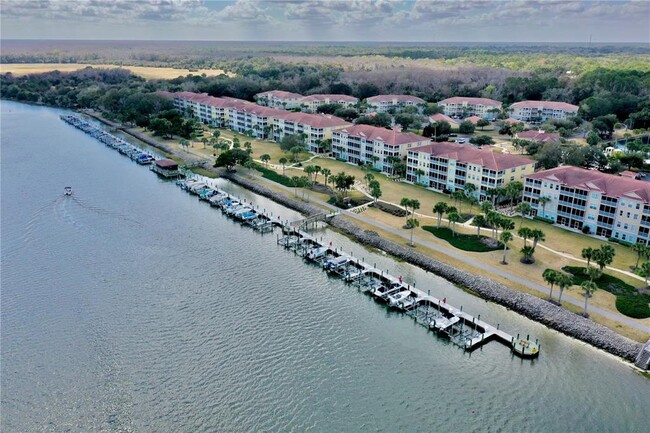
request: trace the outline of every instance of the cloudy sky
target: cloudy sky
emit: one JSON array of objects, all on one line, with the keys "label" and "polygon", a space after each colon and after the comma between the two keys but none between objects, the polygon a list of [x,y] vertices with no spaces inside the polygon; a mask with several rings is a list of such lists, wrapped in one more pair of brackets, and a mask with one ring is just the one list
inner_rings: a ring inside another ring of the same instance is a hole
[{"label": "cloudy sky", "polygon": [[594,42],[650,42],[650,0],[575,1],[571,0],[464,0],[447,1],[427,0],[247,0],[225,1],[197,0],[1,0],[0,5],[0,33],[4,39],[134,39],[157,40],[287,40],[296,41],[447,41],[586,42],[591,37]]}]

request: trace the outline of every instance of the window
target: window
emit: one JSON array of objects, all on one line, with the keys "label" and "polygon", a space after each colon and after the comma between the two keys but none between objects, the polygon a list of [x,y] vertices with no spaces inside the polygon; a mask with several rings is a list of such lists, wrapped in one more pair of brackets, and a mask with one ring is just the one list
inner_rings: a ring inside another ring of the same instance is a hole
[{"label": "window", "polygon": [[636,203],[636,209],[639,210],[640,208],[640,203]]},{"label": "window", "polygon": [[511,176],[510,179],[510,181],[514,181],[514,176]]},{"label": "window", "polygon": [[623,211],[621,211],[623,210],[619,211],[619,216],[623,216]]},{"label": "window", "polygon": [[627,213],[626,217],[629,218],[630,216],[630,212],[627,212]]},{"label": "window", "polygon": [[592,193],[591,196],[592,198],[597,199],[598,197],[598,193]]},{"label": "window", "polygon": [[515,173],[516,171],[516,167],[511,169],[511,173]]},{"label": "window", "polygon": [[623,225],[625,226],[623,228],[626,230],[628,230],[628,224],[627,223]]},{"label": "window", "polygon": [[622,236],[622,240],[625,240],[626,239],[626,235],[624,233]]},{"label": "window", "polygon": [[638,215],[636,213],[634,216],[634,220],[637,220],[638,219]]},{"label": "window", "polygon": [[616,227],[619,228],[621,227],[621,223],[619,222],[617,222]]}]

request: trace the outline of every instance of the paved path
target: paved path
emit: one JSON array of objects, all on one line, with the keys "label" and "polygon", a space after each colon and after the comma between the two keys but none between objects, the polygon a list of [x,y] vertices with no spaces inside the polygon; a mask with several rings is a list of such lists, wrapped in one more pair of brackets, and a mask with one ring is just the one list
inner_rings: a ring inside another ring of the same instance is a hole
[{"label": "paved path", "polygon": [[[473,266],[484,271],[486,275],[495,274],[515,282],[522,284],[535,290],[545,295],[549,293],[549,288],[510,273],[501,268],[473,260],[472,265]],[[650,334],[650,327],[636,321],[621,314],[607,310],[597,306],[589,306],[588,311],[618,322],[622,323],[636,329]],[[341,214],[370,225],[410,241],[410,234],[403,231],[365,217],[362,215],[343,210]],[[413,238],[415,242],[433,250],[461,261],[467,261],[467,256],[455,249],[447,248],[419,238]],[[583,308],[584,302],[570,297],[567,297],[562,300]],[[331,209],[340,211],[340,209],[328,203],[320,203]],[[279,187],[291,192],[291,188],[278,184]]]}]

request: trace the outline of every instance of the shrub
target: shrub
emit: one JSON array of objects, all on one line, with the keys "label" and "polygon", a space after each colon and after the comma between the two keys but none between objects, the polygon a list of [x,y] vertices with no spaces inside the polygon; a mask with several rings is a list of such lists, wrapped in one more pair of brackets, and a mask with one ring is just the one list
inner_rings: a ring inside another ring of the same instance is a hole
[{"label": "shrub", "polygon": [[454,247],[465,251],[480,252],[486,252],[500,250],[504,247],[499,244],[492,246],[488,245],[482,241],[482,237],[476,235],[472,235],[457,233],[454,235],[452,230],[446,227],[424,226],[422,229],[431,233],[435,236],[448,242]]},{"label": "shrub", "polygon": [[539,216],[534,216],[533,219],[534,220],[546,223],[553,224],[554,224],[554,221],[552,219]]},{"label": "shrub", "polygon": [[288,187],[293,187],[290,178],[281,175],[272,170],[262,166],[258,164],[255,164],[254,167],[256,170],[262,173],[262,177],[278,183]]},{"label": "shrub", "polygon": [[616,307],[618,311],[627,316],[639,319],[644,319],[650,317],[650,295],[643,295],[640,294],[636,295],[630,295],[618,296],[616,299]]},{"label": "shrub", "polygon": [[368,206],[376,207],[380,210],[384,212],[386,212],[392,215],[400,217],[406,217],[407,213],[404,209],[386,203],[378,202],[370,205]]}]

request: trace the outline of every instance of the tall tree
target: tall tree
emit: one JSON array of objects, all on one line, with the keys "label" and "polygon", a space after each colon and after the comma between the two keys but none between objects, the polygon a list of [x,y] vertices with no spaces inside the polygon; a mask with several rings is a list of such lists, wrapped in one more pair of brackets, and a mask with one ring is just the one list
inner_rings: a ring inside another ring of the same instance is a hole
[{"label": "tall tree", "polygon": [[502,264],[507,265],[507,254],[508,244],[511,240],[512,242],[513,237],[512,233],[508,231],[502,231],[500,235],[500,240],[504,247]]},{"label": "tall tree", "polygon": [[554,286],[557,282],[558,272],[552,269],[548,268],[543,271],[543,272],[542,276],[545,282],[550,285],[550,293],[549,298],[552,299],[553,288]]},{"label": "tall tree", "polygon": [[573,285],[573,281],[572,277],[564,273],[558,272],[557,276],[556,277],[556,283],[560,291],[560,294],[558,300],[561,304],[562,295],[564,290],[572,286]]},{"label": "tall tree", "polygon": [[438,218],[437,219],[437,227],[440,228],[440,227],[442,216],[445,212],[446,213],[448,207],[447,203],[443,202],[438,202],[434,205],[433,210],[433,212],[437,214]]},{"label": "tall tree", "polygon": [[545,240],[545,233],[540,229],[532,229],[530,233],[530,236],[533,241],[533,250],[535,250],[538,243],[539,242],[544,242]]},{"label": "tall tree", "polygon": [[284,177],[285,175],[285,168],[288,161],[287,158],[283,157],[279,159],[279,163],[282,165],[283,175]]},{"label": "tall tree", "polygon": [[589,267],[590,263],[590,262],[594,257],[595,248],[588,247],[582,249],[581,255],[583,259],[587,260],[587,267]]},{"label": "tall tree", "polygon": [[480,236],[480,234],[481,228],[485,227],[487,222],[485,216],[481,215],[476,215],[473,219],[473,223],[477,228],[477,236],[481,237]]},{"label": "tall tree", "polygon": [[410,239],[410,246],[413,247],[415,246],[413,242],[413,232],[416,227],[419,227],[419,221],[415,218],[410,218],[407,222],[407,224],[410,228],[411,232]]},{"label": "tall tree", "polygon": [[461,217],[459,213],[455,212],[452,213],[448,215],[449,220],[452,225],[452,235],[455,236],[456,234],[456,223],[461,221]]},{"label": "tall tree", "polygon": [[587,314],[588,300],[592,295],[598,288],[596,284],[592,281],[586,280],[585,281],[581,283],[581,288],[583,289],[585,301],[584,308],[584,312],[585,316]]}]

